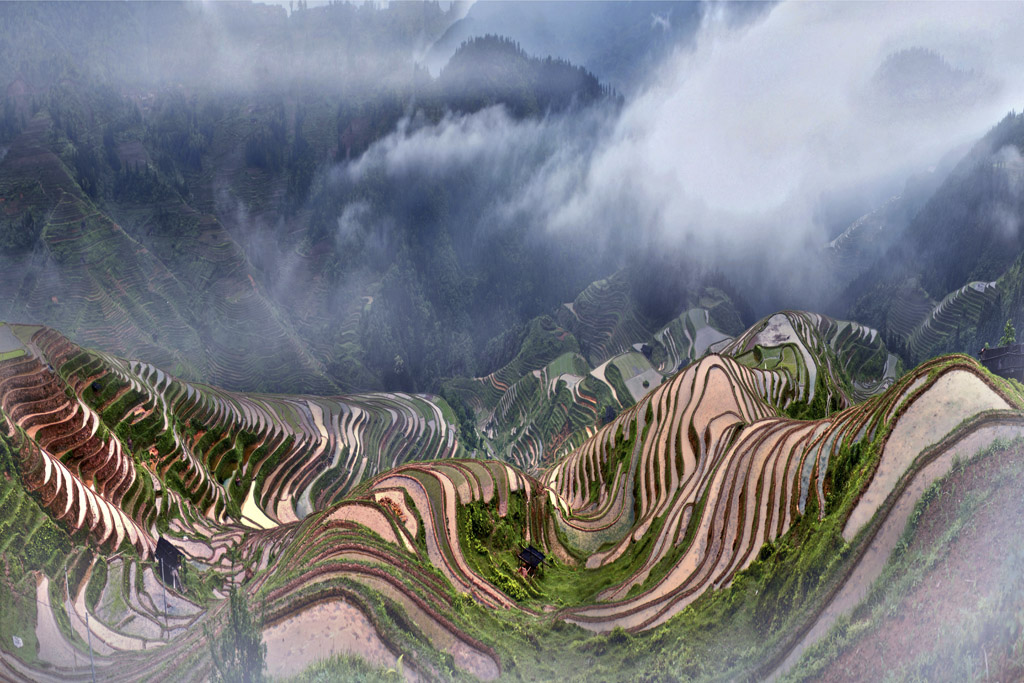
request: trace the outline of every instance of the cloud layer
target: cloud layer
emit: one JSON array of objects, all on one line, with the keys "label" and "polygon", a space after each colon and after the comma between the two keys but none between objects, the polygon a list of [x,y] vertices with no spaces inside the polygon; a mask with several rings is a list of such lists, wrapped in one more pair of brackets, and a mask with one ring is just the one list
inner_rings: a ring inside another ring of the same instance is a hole
[{"label": "cloud layer", "polygon": [[[345,172],[359,176],[376,167],[406,178],[458,168],[474,173],[473,196],[462,219],[479,221],[481,230],[503,227],[585,236],[595,244],[678,249],[706,264],[767,286],[765,306],[806,305],[807,301],[786,301],[784,293],[809,287],[817,276],[812,261],[835,227],[822,223],[822,204],[837,194],[881,183],[885,191],[897,191],[908,174],[931,167],[952,148],[976,138],[1022,101],[1024,8],[1016,4],[899,3],[784,3],[753,24],[737,26],[722,12],[708,11],[695,44],[678,50],[652,74],[651,82],[618,113],[609,109],[518,123],[494,108],[471,116],[447,118],[437,126],[406,125],[379,143]],[[903,107],[897,94],[880,90],[875,75],[887,56],[910,47],[934,51],[952,69],[981,84],[977,101],[935,101],[924,107]]]}]

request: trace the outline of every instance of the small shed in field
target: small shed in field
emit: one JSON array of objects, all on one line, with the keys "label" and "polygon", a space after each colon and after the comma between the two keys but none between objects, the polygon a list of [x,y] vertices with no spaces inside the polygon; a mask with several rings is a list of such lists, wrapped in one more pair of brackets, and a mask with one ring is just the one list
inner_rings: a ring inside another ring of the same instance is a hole
[{"label": "small shed in field", "polygon": [[545,560],[545,555],[531,544],[520,551],[518,557],[520,561],[520,570],[527,574],[532,575]]}]

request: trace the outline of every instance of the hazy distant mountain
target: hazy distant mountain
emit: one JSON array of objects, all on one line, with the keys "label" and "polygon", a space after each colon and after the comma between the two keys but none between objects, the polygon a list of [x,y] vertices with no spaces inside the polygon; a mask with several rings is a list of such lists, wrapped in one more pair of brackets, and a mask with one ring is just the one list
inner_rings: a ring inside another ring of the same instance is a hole
[{"label": "hazy distant mountain", "polygon": [[[518,176],[505,164],[492,177],[465,166],[446,171],[430,159],[431,176],[389,171],[388,145],[362,159],[384,137],[399,142],[417,130],[451,131],[475,112],[502,126],[603,102],[615,113],[611,90],[591,73],[564,60],[531,57],[510,39],[493,36],[467,41],[436,80],[410,60],[418,42],[442,29],[447,16],[434,4],[397,3],[387,8],[341,4],[293,11],[260,5],[156,3],[90,7],[8,3],[0,7],[18,51],[0,46],[0,65],[21,74],[7,83],[0,102],[0,316],[58,326],[74,338],[130,357],[144,357],[184,375],[235,388],[333,393],[343,388],[433,388],[440,377],[471,372],[485,359],[488,340],[555,307],[605,272],[599,252],[580,257],[570,236],[538,238],[517,221],[515,232],[477,231],[477,222],[496,191],[513,191],[530,178],[528,158]],[[147,68],[171,52],[178,58],[160,69]],[[171,48],[172,38],[196,52]],[[206,59],[210,69],[186,68]]]},{"label": "hazy distant mountain", "polygon": [[951,64],[939,52],[919,47],[914,47],[891,53],[875,72],[868,89],[871,104],[887,113],[906,115],[908,109],[916,115],[931,112],[936,116],[947,116],[949,110],[973,107],[988,100],[999,91],[999,84],[983,73],[973,69],[959,68]]},{"label": "hazy distant mountain", "polygon": [[445,64],[461,43],[470,38],[493,34],[507,36],[519,42],[526,52],[541,57],[551,56],[565,59],[585,67],[622,92],[630,92],[643,77],[644,73],[675,45],[692,39],[704,13],[704,4],[699,2],[606,2],[585,0],[580,2],[557,1],[519,2],[499,0],[475,3],[464,18],[456,22],[427,50],[425,62],[435,74]]}]

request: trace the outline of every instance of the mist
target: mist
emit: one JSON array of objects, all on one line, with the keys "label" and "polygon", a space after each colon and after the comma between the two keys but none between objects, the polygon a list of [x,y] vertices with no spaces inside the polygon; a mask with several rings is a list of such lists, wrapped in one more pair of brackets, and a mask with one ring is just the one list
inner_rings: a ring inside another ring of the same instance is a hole
[{"label": "mist", "polygon": [[335,95],[362,96],[384,85],[397,88],[409,85],[415,77],[414,57],[432,43],[463,10],[460,6],[443,8],[436,2],[397,2],[381,10],[373,3],[309,3],[309,9],[290,12],[279,4],[190,0],[184,2],[6,3],[1,12],[11,26],[28,25],[60,26],[59,31],[11,31],[4,35],[10,45],[0,55],[10,74],[30,81],[37,91],[62,79],[86,77],[128,93],[152,93],[159,89],[174,87],[225,94],[261,94],[308,88],[324,89]]},{"label": "mist", "polygon": [[[31,607],[0,623],[0,668],[12,653],[26,671],[84,676],[80,616],[100,624],[102,668],[207,675],[205,643],[227,587],[267,598],[268,631],[290,632],[276,663],[309,664],[316,638],[335,647],[351,615],[316,616],[340,600],[368,618],[355,653],[394,652],[388,663],[429,679],[476,674],[512,679],[765,678],[792,642],[805,637],[837,652],[855,638],[905,634],[921,604],[935,612],[917,623],[973,646],[1022,613],[1019,552],[1004,567],[972,545],[1019,533],[1022,467],[989,449],[990,471],[968,470],[968,456],[997,437],[1024,433],[1024,395],[965,356],[1024,325],[1024,115],[1007,115],[1024,105],[1024,5],[1003,3],[326,2],[188,2],[0,3],[0,259],[0,320],[42,324],[97,354],[82,356],[49,332],[18,328],[12,345],[0,345],[0,561]],[[143,563],[157,532],[184,541],[195,609],[143,604],[155,578]],[[855,606],[842,584],[877,591],[837,638],[810,636],[813,619]],[[988,621],[960,619],[946,593],[976,604]],[[21,456],[38,446],[67,467],[41,469]],[[1004,480],[1002,507],[988,505],[982,479]],[[126,465],[93,467],[108,440]],[[942,466],[969,490],[930,484]],[[1018,673],[1019,646],[994,667]],[[969,539],[975,515],[997,532]],[[88,524],[119,507],[125,524]],[[103,470],[138,473],[111,488]],[[857,666],[887,662],[853,648]],[[81,502],[90,488],[111,509]],[[939,653],[945,640],[917,638]],[[149,588],[124,592],[132,576]],[[1020,646],[1019,631],[996,638]]]},{"label": "mist", "polygon": [[[940,3],[879,4],[783,3],[755,22],[736,25],[725,11],[706,11],[694,42],[677,47],[621,110],[521,122],[489,110],[419,129],[409,123],[375,145],[346,171],[357,176],[376,164],[396,175],[432,170],[443,175],[451,165],[477,164],[490,189],[478,191],[490,197],[477,224],[480,231],[515,227],[588,237],[591,249],[627,232],[632,248],[676,251],[726,272],[753,294],[758,310],[821,305],[810,292],[821,291],[820,250],[838,228],[823,219],[830,202],[868,187],[877,203],[899,192],[910,174],[930,171],[948,151],[976,139],[1022,100],[1020,65],[1024,55],[1018,36],[1024,26],[1024,13],[1017,5]],[[893,88],[891,73],[904,67],[894,56],[908,50],[923,52],[939,66],[897,75],[919,85],[910,103],[905,89]],[[958,77],[956,89],[945,86],[950,73]]]},{"label": "mist", "polygon": [[[857,218],[901,193],[911,176],[942,175],[951,151],[970,144],[1020,103],[1023,13],[1017,5],[793,3],[747,6],[707,4],[678,13],[658,5],[629,8],[635,30],[600,52],[600,40],[572,38],[564,43],[598,67],[579,81],[521,81],[532,66],[516,35],[488,47],[501,59],[445,63],[433,76],[419,60],[442,55],[477,8],[408,3],[321,6],[289,12],[281,5],[185,4],[82,6],[19,5],[0,7],[18,21],[62,19],[79,32],[62,41],[45,32],[16,34],[2,59],[28,83],[16,109],[26,118],[41,105],[63,110],[64,164],[107,202],[138,201],[135,213],[121,213],[124,229],[174,271],[192,267],[164,230],[178,212],[210,213],[244,254],[234,270],[214,271],[196,288],[220,302],[222,289],[254,287],[269,300],[251,310],[283,309],[281,316],[237,320],[245,329],[267,324],[326,364],[342,349],[337,321],[358,319],[360,343],[378,355],[369,374],[344,369],[344,388],[380,387],[366,378],[384,373],[399,356],[408,367],[432,366],[418,381],[393,380],[397,388],[428,387],[439,377],[493,370],[501,354],[486,362],[474,357],[498,336],[571,300],[590,283],[631,264],[657,282],[701,280],[701,273],[720,273],[758,317],[785,308],[821,309],[846,284],[822,256],[827,243]],[[154,168],[178,205],[169,210],[123,177],[126,165]],[[510,85],[476,98],[464,96],[476,69],[497,69],[478,82]],[[1015,203],[989,212],[1006,234],[1020,230]],[[22,314],[59,327],[65,319],[36,303]],[[545,6],[569,32],[573,4]],[[71,154],[92,144],[95,164],[77,164]],[[418,364],[424,348],[443,348],[445,357]],[[594,4],[580,32],[610,11]],[[518,26],[531,27],[545,12],[530,10]],[[205,308],[194,323],[199,337],[210,324]],[[601,72],[622,53],[630,68]],[[607,78],[619,79],[625,98],[606,89]],[[540,99],[551,90],[564,94],[557,107]],[[7,271],[29,268],[23,255],[15,256]],[[198,257],[202,244],[191,239],[182,243]],[[97,98],[83,105],[74,86]],[[643,50],[657,35],[658,51]],[[420,314],[421,325],[401,329]]]}]

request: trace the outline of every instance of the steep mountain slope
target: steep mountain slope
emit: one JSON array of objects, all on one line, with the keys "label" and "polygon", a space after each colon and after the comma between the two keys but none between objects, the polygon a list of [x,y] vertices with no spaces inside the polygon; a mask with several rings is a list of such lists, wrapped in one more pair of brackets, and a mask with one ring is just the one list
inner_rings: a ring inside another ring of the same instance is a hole
[{"label": "steep mountain slope", "polygon": [[441,72],[436,85],[457,110],[472,111],[505,102],[512,113],[518,116],[561,110],[573,104],[581,106],[594,102],[609,94],[595,76],[580,66],[574,68],[568,61],[531,58],[511,39],[488,35],[467,41],[452,56]]},{"label": "steep mountain slope", "polygon": [[[995,440],[1024,434],[1024,388],[993,377],[966,356],[943,357],[920,366],[862,403],[849,391],[851,370],[863,377],[884,351],[871,331],[810,314],[786,313],[768,318],[732,342],[738,358],[708,354],[645,395],[537,478],[499,460],[408,461],[460,453],[443,401],[397,394],[328,399],[241,395],[178,381],[152,366],[83,350],[47,328],[0,327],[0,404],[4,421],[1,523],[21,544],[3,553],[4,570],[19,617],[2,622],[4,676],[48,681],[88,675],[74,660],[88,614],[100,673],[114,681],[162,674],[200,679],[209,666],[200,624],[218,624],[227,576],[265,604],[273,673],[294,673],[310,660],[288,654],[294,643],[330,633],[330,614],[343,614],[367,634],[359,650],[393,662],[398,655],[423,678],[550,678],[577,669],[610,679],[684,669],[695,677],[764,675],[801,652],[804,633],[819,633],[879,576],[915,502],[932,481]],[[162,589],[146,561],[159,532],[191,558],[182,593],[168,586],[167,617],[152,596]],[[538,574],[524,578],[514,570],[515,553],[529,542],[551,558]],[[10,650],[10,636],[30,633],[31,651]],[[68,596],[55,580],[68,570]]]},{"label": "steep mountain slope", "polygon": [[[598,256],[570,260],[574,239],[540,239],[524,230],[481,233],[473,221],[452,219],[455,214],[478,216],[480,205],[491,198],[494,179],[477,179],[460,168],[431,178],[394,176],[387,168],[388,143],[426,128],[439,132],[483,108],[501,122],[618,105],[612,92],[587,71],[562,61],[535,59],[496,37],[474,41],[457,52],[443,77],[433,79],[412,62],[416,42],[435,38],[449,16],[436,5],[383,7],[340,4],[292,12],[260,5],[120,4],[92,14],[88,9],[13,3],[0,8],[15,49],[5,44],[0,59],[8,67],[0,121],[0,316],[59,327],[74,338],[122,355],[152,360],[188,378],[239,390],[328,393],[379,389],[436,390],[443,376],[474,373],[489,340],[551,308],[611,268]],[[209,34],[224,32],[224,43],[211,51]],[[545,274],[565,262],[557,280]]]},{"label": "steep mountain slope", "polygon": [[[9,352],[4,367],[4,404],[14,448],[26,448],[22,470],[32,472],[30,490],[46,489],[45,506],[62,519],[72,504],[83,514],[93,506],[79,497],[92,491],[135,521],[131,537],[143,557],[152,550],[155,519],[179,516],[223,522],[229,515],[240,520],[254,501],[264,510],[256,518],[275,524],[307,515],[312,506],[344,495],[365,477],[411,457],[450,457],[460,450],[445,414],[448,407],[429,398],[402,394],[368,394],[342,399],[242,395],[177,380],[154,366],[81,349],[47,327],[4,326],[20,343]],[[109,536],[114,529],[106,528],[92,531],[117,550],[124,534]],[[80,515],[72,528],[82,529]],[[75,481],[87,482],[87,490]]]},{"label": "steep mountain slope", "polygon": [[680,292],[684,311],[673,316],[677,309],[658,310],[638,287],[638,269],[625,269],[588,286],[572,302],[561,305],[553,318],[547,315],[532,321],[519,345],[517,355],[502,367],[482,378],[452,378],[444,384],[446,395],[473,412],[473,419],[482,436],[481,446],[488,452],[533,473],[578,446],[598,428],[691,361],[701,357],[712,345],[723,346],[741,327],[743,305],[714,285],[698,285],[693,292]]},{"label": "steep mountain slope", "polygon": [[1021,308],[1010,292],[1016,290],[1017,271],[1013,266],[1024,250],[1019,223],[1024,172],[1020,149],[1024,149],[1024,116],[1011,113],[974,146],[913,219],[885,255],[850,285],[839,300],[839,307],[848,307],[848,316],[883,330],[887,342],[912,362],[919,362],[939,352],[972,350],[996,339],[1007,317],[1021,324]]},{"label": "steep mountain slope", "polygon": [[[1,306],[8,319],[40,319],[61,323],[87,343],[113,349],[133,357],[152,357],[155,362],[230,386],[248,386],[255,389],[286,385],[326,394],[337,388],[307,347],[253,281],[244,253],[212,216],[199,214],[179,200],[169,198],[151,210],[176,217],[174,233],[142,244],[84,192],[63,160],[51,150],[50,138],[56,133],[53,119],[41,112],[15,141],[0,166],[0,188],[8,216],[32,215],[37,236],[21,254],[8,252],[0,283],[9,295]],[[271,357],[292,359],[290,363],[271,363]]]},{"label": "steep mountain slope", "polygon": [[[502,368],[480,379],[454,378],[445,383],[445,396],[465,409],[462,430],[470,418],[479,432],[481,449],[534,473],[581,445],[594,432],[688,364],[712,352],[732,356],[748,367],[785,371],[801,389],[793,408],[802,412],[845,407],[887,389],[901,372],[900,359],[887,351],[877,331],[858,324],[809,313],[784,312],[758,322],[744,334],[734,337],[740,320],[736,304],[719,288],[705,285],[686,298],[688,308],[659,329],[637,303],[628,272],[623,271],[589,286],[575,301],[558,308],[558,323],[545,316],[532,322],[515,358]],[[819,367],[826,371],[820,379],[815,375]]]}]

